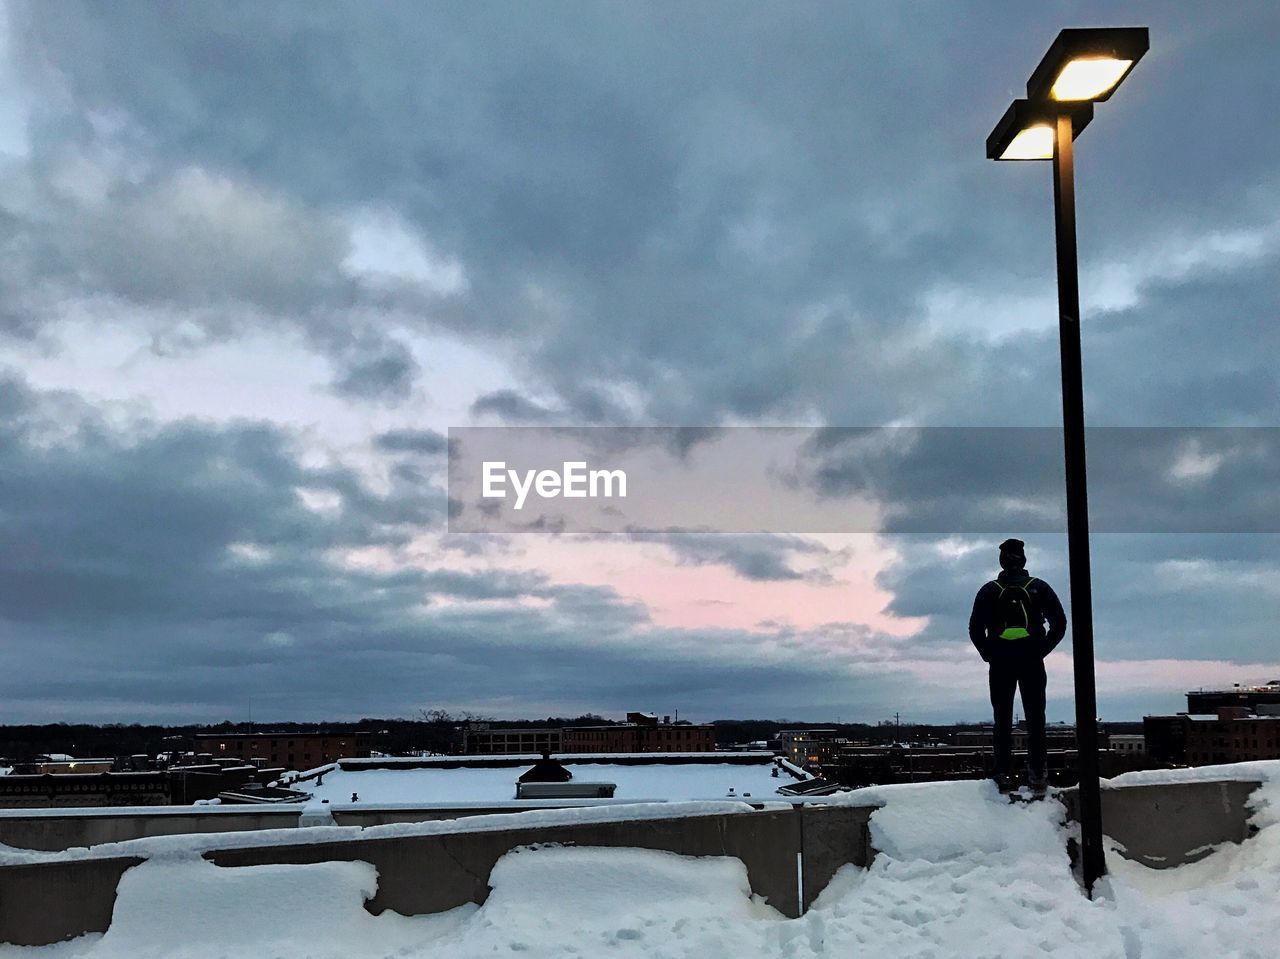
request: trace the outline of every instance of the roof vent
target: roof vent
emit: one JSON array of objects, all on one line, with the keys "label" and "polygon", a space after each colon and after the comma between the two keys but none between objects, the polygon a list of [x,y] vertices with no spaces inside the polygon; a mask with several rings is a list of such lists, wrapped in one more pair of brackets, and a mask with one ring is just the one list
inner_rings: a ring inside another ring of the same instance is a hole
[{"label": "roof vent", "polygon": [[613,799],[617,784],[601,782],[523,782],[517,782],[516,799]]},{"label": "roof vent", "polygon": [[518,778],[518,783],[564,783],[572,779],[572,773],[561,763],[551,758],[549,749],[542,749],[542,758]]}]

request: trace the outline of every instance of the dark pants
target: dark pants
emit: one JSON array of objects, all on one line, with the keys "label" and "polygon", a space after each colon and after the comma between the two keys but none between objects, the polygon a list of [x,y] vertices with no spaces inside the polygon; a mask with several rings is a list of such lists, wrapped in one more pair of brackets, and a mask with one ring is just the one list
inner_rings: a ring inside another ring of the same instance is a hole
[{"label": "dark pants", "polygon": [[1012,726],[1015,688],[1019,688],[1028,736],[1028,768],[1034,774],[1043,774],[1046,770],[1045,718],[1046,676],[1042,657],[1032,652],[1006,651],[992,657],[989,672],[990,693],[994,716],[993,744],[994,748],[994,771],[997,776],[1010,774],[1012,757]]}]

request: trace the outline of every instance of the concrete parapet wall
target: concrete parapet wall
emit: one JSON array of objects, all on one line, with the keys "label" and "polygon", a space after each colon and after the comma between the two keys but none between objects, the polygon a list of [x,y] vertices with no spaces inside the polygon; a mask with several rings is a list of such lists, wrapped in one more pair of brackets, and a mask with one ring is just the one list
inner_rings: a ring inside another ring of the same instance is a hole
[{"label": "concrete parapet wall", "polygon": [[56,814],[41,809],[38,814],[0,814],[0,844],[20,849],[44,851],[58,851],[157,836],[197,833],[212,833],[286,828],[298,825],[300,807],[285,808],[261,806],[213,807],[193,807],[115,811],[71,812]]},{"label": "concrete parapet wall", "polygon": [[[515,817],[511,828],[495,828],[491,819],[481,828],[412,834],[249,846],[229,829],[236,816],[277,817],[287,813],[275,809],[216,814],[219,831],[229,832],[205,857],[220,867],[361,860],[376,866],[379,878],[377,893],[366,905],[372,913],[390,910],[406,915],[435,913],[488,898],[490,870],[503,855],[518,847],[549,843],[662,850],[690,856],[729,856],[743,861],[752,890],[785,915],[794,918],[810,907],[842,865],[869,866],[873,858],[868,823],[876,807],[821,803],[737,813],[714,813],[521,826]],[[1161,869],[1202,858],[1216,844],[1242,841],[1251,834],[1249,800],[1258,782],[1199,781],[1103,788],[1102,796],[1105,833],[1123,845],[1125,856]],[[44,863],[0,866],[0,941],[24,945],[41,945],[108,928],[119,879],[139,858],[75,858]],[[422,822],[441,810],[369,810],[350,813],[383,824],[404,815]],[[1071,789],[1060,794],[1070,816],[1075,814],[1076,796]]]},{"label": "concrete parapet wall", "polygon": [[586,806],[623,805],[624,801],[533,800],[485,805],[340,804],[305,807],[301,804],[257,805],[131,807],[127,808],[0,810],[0,845],[27,850],[53,852],[157,836],[279,829],[308,825],[306,817],[330,815],[334,825],[364,827],[381,825],[458,819],[467,817]]},{"label": "concrete parapet wall", "polygon": [[[378,869],[378,891],[366,907],[375,914],[390,909],[405,916],[439,912],[470,902],[483,903],[488,896],[490,871],[501,857],[517,847],[549,843],[662,850],[690,856],[729,856],[743,861],[752,890],[785,915],[794,918],[820,893],[840,866],[850,863],[865,867],[871,860],[867,823],[875,807],[799,806],[789,809],[519,827],[236,848],[236,835],[227,835],[224,847],[205,853],[205,858],[222,867],[336,861],[366,861]],[[107,928],[121,873],[141,859],[71,859],[35,865],[0,866],[0,941],[24,945],[40,945]]]},{"label": "concrete parapet wall", "polygon": [[469,902],[482,903],[487,899],[489,874],[499,858],[517,847],[553,843],[581,846],[627,847],[663,850],[691,856],[731,856],[744,862],[753,891],[788,916],[800,915],[797,854],[800,850],[800,814],[785,810],[736,814],[603,822],[356,840],[352,841],[218,850],[205,856],[220,866],[355,860],[372,863],[380,874],[377,894],[367,907],[376,914],[388,909],[407,915],[441,912]]},{"label": "concrete parapet wall", "polygon": [[871,843],[869,820],[877,806],[818,805],[796,807],[801,819],[802,878],[801,887],[801,912],[807,911],[842,866],[852,864],[865,868],[870,866],[875,853]]},{"label": "concrete parapet wall", "polygon": [[143,862],[140,857],[62,861],[25,865],[7,865],[0,868],[0,942],[22,945],[43,945],[95,932],[105,932],[110,925],[120,879],[126,870]]},{"label": "concrete parapet wall", "polygon": [[[1101,794],[1102,818],[1105,834],[1123,847],[1122,854],[1151,868],[1169,868],[1198,860],[1210,854],[1213,846],[1228,842],[1240,843],[1251,835],[1249,798],[1261,783],[1254,781],[1206,781],[1103,787]],[[1072,788],[1059,794],[1072,820],[1078,820],[1078,794]]]}]

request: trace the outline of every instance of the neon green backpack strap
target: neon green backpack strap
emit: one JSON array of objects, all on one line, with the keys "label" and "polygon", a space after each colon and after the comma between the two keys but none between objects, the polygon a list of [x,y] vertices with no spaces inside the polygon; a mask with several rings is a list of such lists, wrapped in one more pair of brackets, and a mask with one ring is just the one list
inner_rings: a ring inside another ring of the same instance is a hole
[{"label": "neon green backpack strap", "polygon": [[[1007,640],[1015,640],[1029,638],[1030,634],[1029,629],[1022,627],[1007,627],[999,634],[999,638]],[[1029,588],[1036,578],[1029,578],[1027,582],[1014,587],[1007,587],[1020,589],[1030,601],[1030,593]],[[1027,626],[1031,623],[1025,606],[1019,603],[1022,607]],[[998,586],[1002,597],[1006,587],[997,581],[992,581]]]}]

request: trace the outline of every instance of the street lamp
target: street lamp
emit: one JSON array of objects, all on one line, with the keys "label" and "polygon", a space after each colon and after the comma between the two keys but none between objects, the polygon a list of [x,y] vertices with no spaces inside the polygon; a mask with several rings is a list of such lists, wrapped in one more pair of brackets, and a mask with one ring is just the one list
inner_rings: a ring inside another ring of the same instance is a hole
[{"label": "street lamp", "polygon": [[1098,765],[1096,696],[1092,622],[1078,272],[1074,199],[1073,140],[1092,118],[1094,103],[1107,100],[1149,47],[1148,30],[1144,27],[1063,29],[1027,83],[1027,98],[1014,101],[986,141],[987,158],[997,160],[1053,160],[1053,172],[1069,560],[1078,759],[1080,770],[1079,797],[1082,879],[1091,896],[1094,881],[1105,874]]}]

